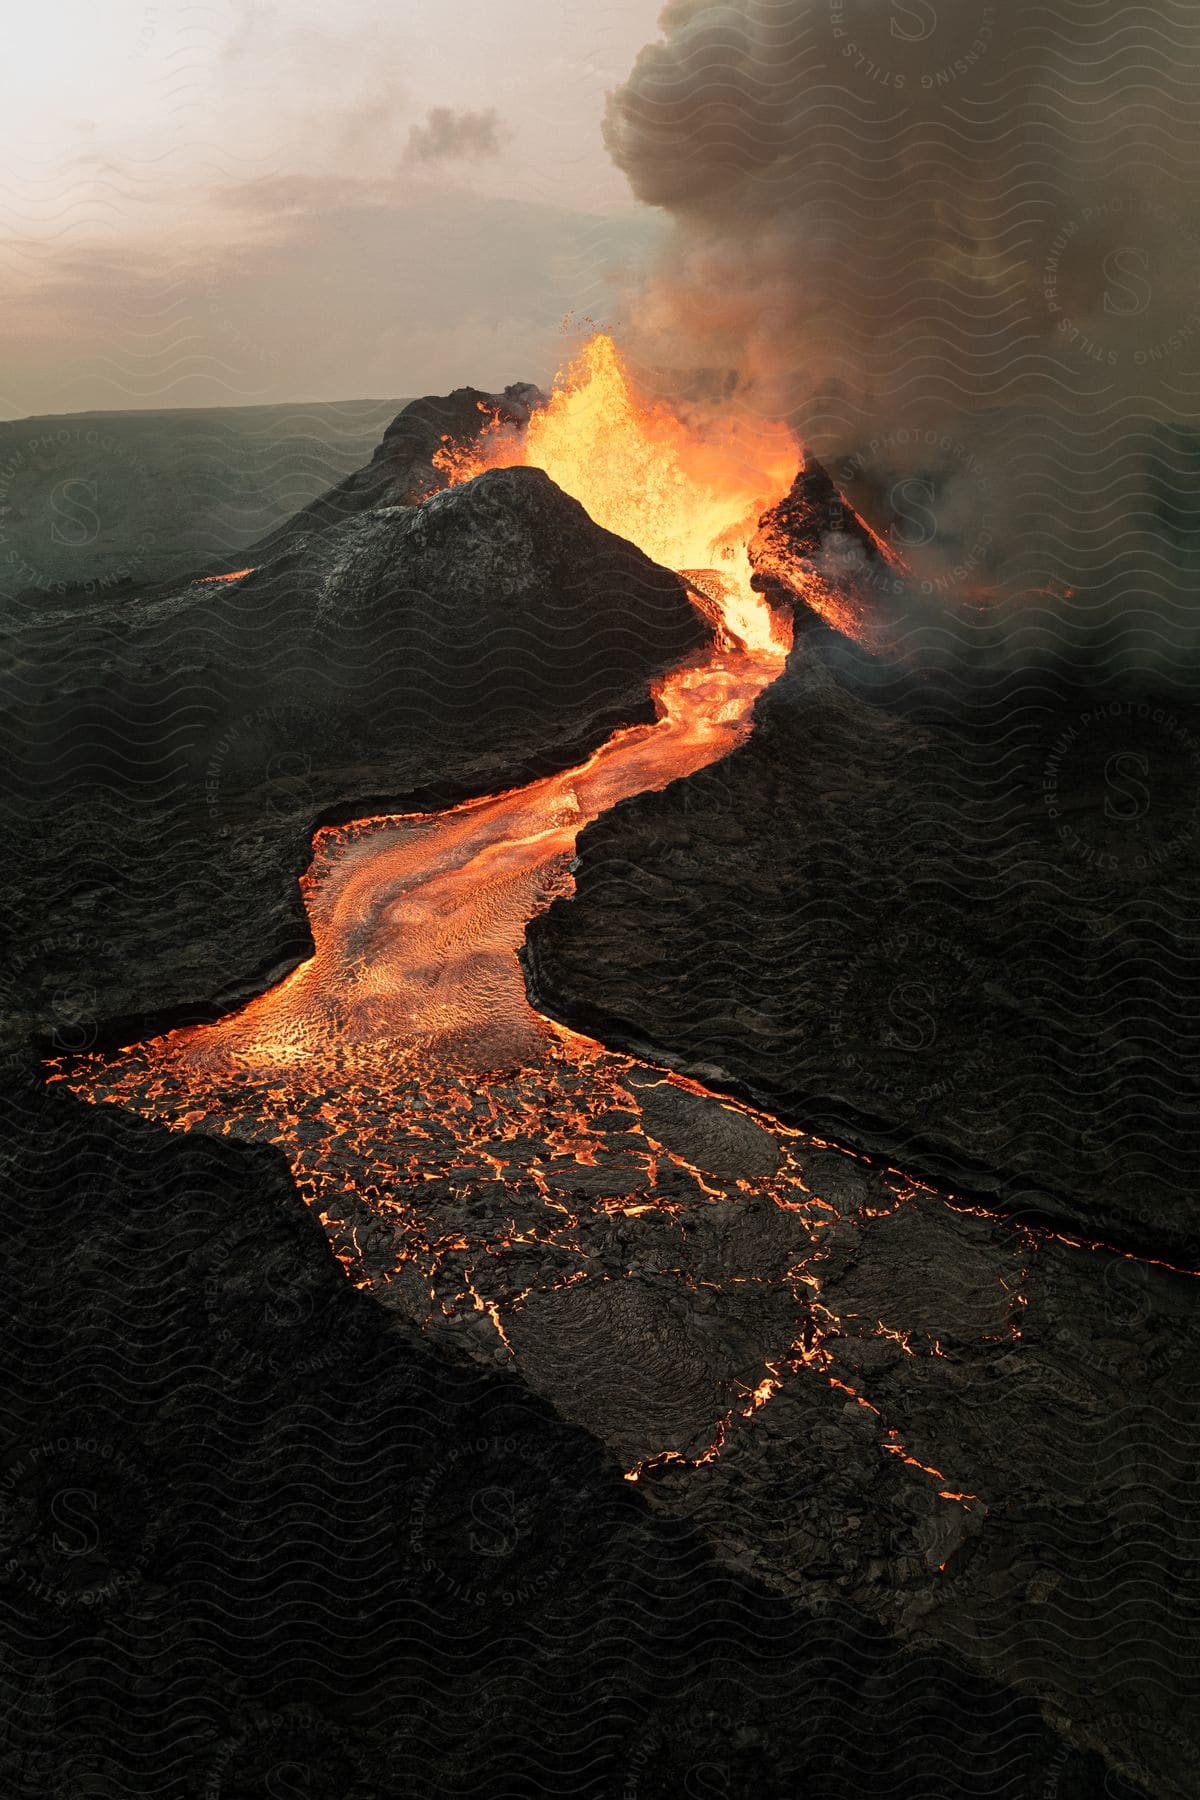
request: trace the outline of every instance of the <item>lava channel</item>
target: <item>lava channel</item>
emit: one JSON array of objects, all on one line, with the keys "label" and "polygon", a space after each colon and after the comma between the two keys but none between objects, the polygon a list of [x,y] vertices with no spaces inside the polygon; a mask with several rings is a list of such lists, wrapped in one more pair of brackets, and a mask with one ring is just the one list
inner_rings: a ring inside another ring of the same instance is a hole
[{"label": "lava channel", "polygon": [[[485,432],[481,449],[446,452],[447,473],[461,480],[500,460],[537,462],[599,519],[694,577],[719,625],[710,657],[667,676],[656,694],[657,723],[622,728],[577,768],[434,815],[387,815],[319,831],[302,885],[315,951],[276,987],[211,1025],[180,1029],[121,1050],[51,1063],[50,1076],[86,1099],[120,1104],[170,1127],[280,1145],[351,1280],[476,1356],[516,1360],[530,1380],[567,1407],[551,1376],[580,1321],[623,1314],[626,1332],[650,1341],[668,1316],[683,1335],[640,1392],[615,1340],[608,1378],[622,1387],[621,1422],[607,1433],[634,1480],[659,1467],[711,1462],[791,1378],[818,1379],[844,1388],[829,1347],[841,1325],[820,1302],[822,1244],[840,1214],[804,1181],[805,1157],[830,1145],[543,1018],[528,1002],[518,955],[529,920],[572,887],[571,861],[580,829],[623,798],[662,786],[726,756],[749,733],[755,700],[784,666],[788,631],[751,587],[746,545],[761,512],[785,489],[792,470],[779,435],[758,451],[693,435],[665,409],[638,400],[608,339],[591,345],[519,443]],[[977,1503],[905,1449],[881,1419],[880,1456],[902,1457],[955,1506]],[[733,1146],[708,1157],[669,1112],[691,1101]],[[720,1309],[720,1329],[687,1338],[679,1316],[698,1300]],[[554,1325],[554,1355],[522,1335],[536,1305]],[[753,1253],[739,1263],[731,1254],[730,1218],[753,1223]],[[896,1174],[897,1200],[911,1188]]]}]

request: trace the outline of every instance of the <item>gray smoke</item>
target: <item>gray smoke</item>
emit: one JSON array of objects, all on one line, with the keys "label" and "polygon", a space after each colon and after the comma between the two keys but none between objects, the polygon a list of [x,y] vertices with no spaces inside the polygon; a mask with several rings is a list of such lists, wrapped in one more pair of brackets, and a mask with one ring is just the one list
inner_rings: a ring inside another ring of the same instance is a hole
[{"label": "gray smoke", "polygon": [[478,162],[500,154],[503,134],[496,111],[491,108],[473,111],[438,106],[430,109],[421,123],[413,125],[407,138],[403,158],[405,163],[431,164],[457,160]]},{"label": "gray smoke", "polygon": [[1195,497],[1200,465],[1200,232],[1195,171],[1200,143],[1200,8],[1185,0],[1134,8],[1109,0],[671,0],[661,15],[662,41],[642,50],[628,82],[609,99],[606,142],[641,200],[666,210],[674,224],[668,254],[638,306],[640,356],[660,367],[698,360],[736,365],[745,406],[786,416],[868,517],[902,550],[915,575],[913,591],[956,631],[969,630],[973,603],[1004,595],[1005,653],[1015,659],[1050,644],[1088,652],[1111,668],[1200,669],[1200,505]]}]

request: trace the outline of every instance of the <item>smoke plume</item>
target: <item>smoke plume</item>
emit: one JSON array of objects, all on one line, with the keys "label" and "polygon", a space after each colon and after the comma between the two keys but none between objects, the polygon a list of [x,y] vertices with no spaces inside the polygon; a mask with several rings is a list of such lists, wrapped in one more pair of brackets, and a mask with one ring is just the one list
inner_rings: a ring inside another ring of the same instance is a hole
[{"label": "smoke plume", "polygon": [[411,128],[405,147],[403,160],[407,163],[431,164],[452,161],[481,161],[500,154],[502,142],[502,130],[495,110],[491,108],[475,111],[434,106],[427,113],[423,121]]},{"label": "smoke plume", "polygon": [[911,596],[961,635],[987,598],[1002,595],[1009,660],[1046,648],[1081,650],[1110,669],[1149,668],[1167,679],[1200,672],[1200,537],[1198,401],[1200,394],[1200,12],[1186,0],[1132,9],[1110,0],[671,0],[661,15],[662,40],[646,48],[607,108],[606,142],[639,198],[672,216],[670,248],[639,308],[639,354],[659,365],[724,362],[737,366],[742,401],[785,418],[913,569]]}]

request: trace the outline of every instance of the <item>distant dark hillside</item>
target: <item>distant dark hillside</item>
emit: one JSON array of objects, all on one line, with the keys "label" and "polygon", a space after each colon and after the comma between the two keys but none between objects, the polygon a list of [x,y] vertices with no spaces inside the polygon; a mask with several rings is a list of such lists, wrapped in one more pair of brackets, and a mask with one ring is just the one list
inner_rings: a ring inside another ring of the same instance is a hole
[{"label": "distant dark hillside", "polygon": [[90,583],[109,587],[125,580],[158,581],[201,568],[236,569],[248,545],[363,464],[405,401],[390,399],[254,407],[82,413],[0,422],[0,597],[42,587],[49,595]]}]

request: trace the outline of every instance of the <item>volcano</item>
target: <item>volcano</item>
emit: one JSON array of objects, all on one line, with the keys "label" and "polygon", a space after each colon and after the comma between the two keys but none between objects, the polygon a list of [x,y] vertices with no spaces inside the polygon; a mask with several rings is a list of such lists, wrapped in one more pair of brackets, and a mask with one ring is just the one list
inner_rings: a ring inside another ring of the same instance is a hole
[{"label": "volcano", "polygon": [[[976,1694],[1018,1710],[1023,1744],[1092,1780],[1100,1755],[1125,1792],[1185,1793],[1190,1751],[1172,1722],[1186,1676],[1172,1637],[1197,1502],[1188,1463],[1200,1329],[1191,1223],[1145,1189],[1147,1142],[1067,1107],[1097,1055],[1061,1027],[1062,994],[1042,969],[1064,941],[1042,877],[1013,858],[1029,831],[1002,803],[1013,774],[980,706],[889,661],[872,627],[870,567],[890,551],[783,433],[686,418],[640,395],[610,341],[598,339],[544,398],[525,387],[418,402],[395,423],[370,467],[270,536],[248,570],[159,589],[10,636],[7,652],[28,741],[44,745],[21,824],[41,845],[18,930],[23,1022],[39,1039],[34,1131],[82,1136],[127,1179],[142,1152],[269,1215],[236,1249],[252,1266],[297,1191],[340,1266],[344,1295],[388,1323],[420,1367],[471,1394],[500,1379],[552,1432],[491,1450],[479,1493],[590,1519],[573,1433],[584,1435],[625,1506],[701,1548],[716,1573],[864,1643],[883,1639],[944,1672],[950,1712]],[[421,1475],[405,1553],[450,1605],[550,1626],[567,1548],[497,1588],[482,1510],[472,1509],[474,1558],[444,1549],[459,1465],[447,1451]],[[1068,920],[1099,942],[1101,916],[1150,957],[1151,925],[1104,894]],[[948,798],[1000,769],[991,813]],[[1064,1621],[1087,1616],[1089,1659],[1062,1657]],[[1184,1126],[1159,1133],[1156,1181],[1187,1148]],[[1003,1766],[1012,1726],[998,1723],[981,1765]],[[739,1775],[776,1781],[752,1743]],[[54,934],[35,922],[66,891]],[[837,589],[838,560],[868,576]]]}]

